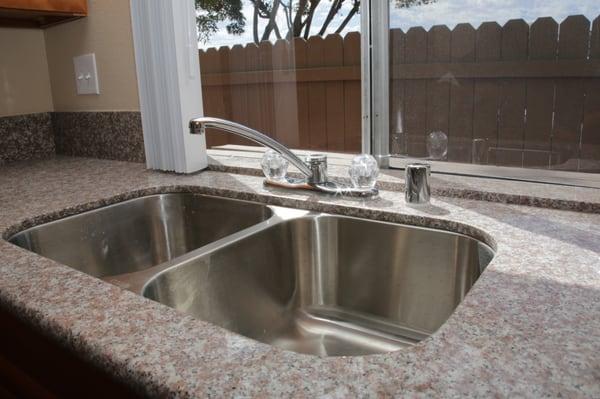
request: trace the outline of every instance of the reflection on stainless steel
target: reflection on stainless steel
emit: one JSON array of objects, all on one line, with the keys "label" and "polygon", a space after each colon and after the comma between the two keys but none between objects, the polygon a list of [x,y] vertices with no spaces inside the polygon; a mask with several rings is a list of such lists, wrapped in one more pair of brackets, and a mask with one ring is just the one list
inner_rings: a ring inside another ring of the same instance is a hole
[{"label": "reflection on stainless steel", "polygon": [[31,228],[12,236],[9,241],[19,246],[96,277],[102,277],[138,271],[154,266],[267,219],[271,212],[266,206],[241,201],[189,194],[163,194],[134,199]]},{"label": "reflection on stainless steel", "polygon": [[292,351],[325,356],[370,354],[397,350],[422,340],[440,327],[455,309],[493,256],[491,249],[473,238],[445,231],[373,221],[192,194],[163,194],[134,199],[28,229],[12,237],[11,242],[199,318],[248,337]]},{"label": "reflection on stainless steel", "polygon": [[326,356],[345,355],[361,355],[396,350],[422,340],[441,326],[466,294],[491,257],[489,248],[476,240],[462,235],[429,229],[320,214],[309,214],[304,216],[281,221],[263,230],[190,259],[159,274],[145,286],[143,295],[181,311],[251,338],[292,351]]},{"label": "reflection on stainless steel", "polygon": [[414,163],[406,166],[405,171],[405,199],[407,203],[420,204],[429,202],[430,198],[430,187],[429,183],[430,169],[430,164]]},{"label": "reflection on stainless steel", "polygon": [[363,197],[371,197],[378,194],[378,190],[374,188],[358,188],[327,180],[327,157],[323,154],[312,154],[308,156],[306,163],[294,154],[282,144],[260,132],[246,126],[227,120],[209,117],[201,117],[190,120],[189,127],[191,134],[204,134],[207,128],[212,128],[237,135],[272,149],[279,153],[292,164],[297,167],[305,177],[301,179],[296,179],[285,177],[284,179],[274,180],[267,178],[265,182],[271,185],[295,189],[309,189],[330,194]]}]

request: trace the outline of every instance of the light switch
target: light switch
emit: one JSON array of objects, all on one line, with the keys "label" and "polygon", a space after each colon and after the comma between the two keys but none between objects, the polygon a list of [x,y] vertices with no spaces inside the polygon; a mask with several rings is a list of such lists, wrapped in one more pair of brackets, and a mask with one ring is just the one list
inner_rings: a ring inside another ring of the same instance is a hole
[{"label": "light switch", "polygon": [[100,94],[98,78],[95,57],[95,53],[83,55],[73,58],[76,83],[77,90],[77,94]]}]

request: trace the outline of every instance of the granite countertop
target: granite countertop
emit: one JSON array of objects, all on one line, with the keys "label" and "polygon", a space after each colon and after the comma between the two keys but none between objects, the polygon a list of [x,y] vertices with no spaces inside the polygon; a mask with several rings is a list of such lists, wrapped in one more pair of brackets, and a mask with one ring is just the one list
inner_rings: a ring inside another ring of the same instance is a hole
[{"label": "granite countertop", "polygon": [[0,305],[145,395],[189,397],[202,396],[298,396],[311,397],[434,396],[600,397],[600,215],[596,212],[600,199],[600,190],[585,191],[587,213],[543,208],[544,200],[533,207],[437,195],[428,207],[407,207],[400,192],[383,191],[377,200],[340,199],[317,194],[264,187],[260,177],[211,171],[185,176],[149,171],[141,164],[78,158],[51,159],[0,167],[0,229],[5,237],[25,227],[128,198],[158,192],[190,191],[369,218],[443,228],[481,235],[496,248],[496,256],[449,320],[431,337],[408,349],[380,355],[323,358],[284,351],[226,331],[17,247],[0,240]]}]

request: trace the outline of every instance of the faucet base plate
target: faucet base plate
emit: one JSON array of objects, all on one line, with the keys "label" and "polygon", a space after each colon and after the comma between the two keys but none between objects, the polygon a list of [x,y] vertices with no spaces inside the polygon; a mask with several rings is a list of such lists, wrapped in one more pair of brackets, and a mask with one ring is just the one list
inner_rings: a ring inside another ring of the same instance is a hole
[{"label": "faucet base plate", "polygon": [[322,184],[309,184],[306,180],[287,177],[282,180],[265,179],[264,184],[283,188],[298,189],[303,189],[315,191],[333,195],[340,195],[356,197],[373,197],[378,195],[378,188],[358,188],[330,181]]}]

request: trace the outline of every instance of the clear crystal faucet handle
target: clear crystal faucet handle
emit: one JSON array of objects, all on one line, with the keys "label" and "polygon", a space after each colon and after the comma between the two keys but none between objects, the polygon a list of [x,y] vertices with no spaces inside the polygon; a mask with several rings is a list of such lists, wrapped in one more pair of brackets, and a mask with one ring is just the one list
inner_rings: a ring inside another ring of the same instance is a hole
[{"label": "clear crystal faucet handle", "polygon": [[377,162],[373,156],[368,154],[363,154],[355,156],[352,160],[349,171],[349,175],[353,186],[356,188],[361,188],[370,189],[374,188],[378,177],[379,169]]},{"label": "clear crystal faucet handle", "polygon": [[287,173],[287,169],[289,165],[288,160],[284,158],[281,154],[269,148],[265,153],[262,158],[261,163],[261,167],[266,178],[275,181],[281,181],[285,179]]}]

